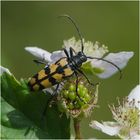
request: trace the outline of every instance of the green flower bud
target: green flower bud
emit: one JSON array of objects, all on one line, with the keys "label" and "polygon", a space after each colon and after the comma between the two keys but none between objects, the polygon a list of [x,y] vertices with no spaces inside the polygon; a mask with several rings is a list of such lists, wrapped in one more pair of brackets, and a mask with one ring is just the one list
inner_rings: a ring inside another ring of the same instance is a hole
[{"label": "green flower bud", "polygon": [[91,98],[89,94],[85,94],[84,98],[87,103],[91,100]]},{"label": "green flower bud", "polygon": [[78,86],[78,95],[81,97],[83,97],[86,93],[87,92],[89,91],[85,90],[87,88],[83,87],[85,86],[81,84],[79,85]]},{"label": "green flower bud", "polygon": [[80,109],[81,107],[79,103],[77,102],[75,102],[74,106],[76,109]]},{"label": "green flower bud", "polygon": [[61,112],[65,112],[66,109],[67,111],[67,107],[65,102],[63,100],[60,104],[60,102],[57,104],[59,109]]},{"label": "green flower bud", "polygon": [[83,90],[88,93],[88,89],[85,87],[84,86]]},{"label": "green flower bud", "polygon": [[68,98],[69,92],[68,90],[64,90],[63,93],[64,97],[67,98]]},{"label": "green flower bud", "polygon": [[87,93],[88,95],[88,91],[84,86],[83,90],[79,91],[79,93],[77,93],[81,96],[79,97],[84,97]]},{"label": "green flower bud", "polygon": [[67,104],[69,105],[67,105],[70,110],[72,110],[74,107],[73,103],[71,102],[69,103]]},{"label": "green flower bud", "polygon": [[73,100],[71,101],[75,100],[76,96],[76,93],[72,91],[70,92],[69,92],[68,96],[70,100]]},{"label": "green flower bud", "polygon": [[81,90],[83,90],[84,86],[83,84],[78,84],[78,88],[79,92]]},{"label": "green flower bud", "polygon": [[78,99],[77,102],[80,106],[81,107],[85,104],[84,100],[81,98],[82,99]]},{"label": "green flower bud", "polygon": [[69,88],[70,91],[75,91],[76,89],[75,85],[73,84],[71,84]]}]

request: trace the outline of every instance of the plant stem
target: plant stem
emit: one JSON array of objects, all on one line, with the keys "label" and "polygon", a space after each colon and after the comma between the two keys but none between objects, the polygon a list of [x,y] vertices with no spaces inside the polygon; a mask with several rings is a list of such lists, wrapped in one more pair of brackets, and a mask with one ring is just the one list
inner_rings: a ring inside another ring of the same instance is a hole
[{"label": "plant stem", "polygon": [[83,139],[81,138],[80,129],[80,120],[76,118],[74,120],[74,125],[75,135],[75,139]]}]

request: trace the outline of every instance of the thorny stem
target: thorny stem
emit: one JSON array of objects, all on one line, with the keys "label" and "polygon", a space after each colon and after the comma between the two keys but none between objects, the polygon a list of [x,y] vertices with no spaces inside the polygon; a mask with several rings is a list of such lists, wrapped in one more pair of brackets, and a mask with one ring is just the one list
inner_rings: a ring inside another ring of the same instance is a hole
[{"label": "thorny stem", "polygon": [[75,138],[76,140],[81,139],[83,138],[81,138],[80,127],[80,120],[76,118],[74,120],[74,126],[75,134]]}]

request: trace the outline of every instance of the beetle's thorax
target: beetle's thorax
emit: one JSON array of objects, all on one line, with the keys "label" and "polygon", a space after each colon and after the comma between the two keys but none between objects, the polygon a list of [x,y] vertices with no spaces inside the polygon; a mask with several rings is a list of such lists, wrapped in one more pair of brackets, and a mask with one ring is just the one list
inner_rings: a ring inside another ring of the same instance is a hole
[{"label": "beetle's thorax", "polygon": [[82,52],[78,52],[78,54],[77,54],[70,59],[70,60],[75,67],[81,67],[82,64],[87,61],[87,59],[86,55]]}]

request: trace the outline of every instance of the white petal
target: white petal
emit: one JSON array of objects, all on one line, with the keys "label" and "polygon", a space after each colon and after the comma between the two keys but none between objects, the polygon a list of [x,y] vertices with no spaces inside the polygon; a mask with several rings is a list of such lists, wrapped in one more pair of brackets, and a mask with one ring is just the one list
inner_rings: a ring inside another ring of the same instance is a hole
[{"label": "white petal", "polygon": [[134,135],[132,135],[131,138],[133,140],[140,140],[140,135],[136,134]]},{"label": "white petal", "polygon": [[47,92],[51,94],[52,96],[54,92],[55,91],[51,88],[45,88],[47,89],[43,89],[43,92],[47,93],[45,92]]},{"label": "white petal", "polygon": [[60,50],[52,52],[51,57],[50,57],[53,62],[57,61],[58,60],[63,57],[67,57],[66,56],[64,53],[64,51],[61,51]]},{"label": "white petal", "polygon": [[[133,52],[121,52],[117,53],[110,53],[105,57],[104,58],[104,59],[109,61],[115,64],[116,65],[121,69],[123,69],[127,64],[129,60],[134,54]],[[97,74],[98,77],[103,78],[107,78],[111,76],[117,72],[118,72],[118,69],[112,65],[108,63],[101,60],[97,61],[93,60],[95,61],[91,61],[91,63],[93,67],[97,67],[103,69],[104,71],[103,73],[99,74]]]},{"label": "white petal", "polygon": [[131,102],[134,98],[135,102],[135,106],[140,110],[140,85],[137,85],[130,93],[128,97],[129,102]]},{"label": "white petal", "polygon": [[102,131],[102,132],[107,134],[111,136],[118,135],[121,128],[119,125],[114,122],[104,122],[103,124],[96,121],[92,121],[90,125],[92,128]]},{"label": "white petal", "polygon": [[51,53],[43,49],[36,47],[25,47],[26,52],[27,51],[39,59],[46,62],[51,62],[51,58],[49,57],[51,57]]},{"label": "white petal", "polygon": [[9,75],[13,75],[11,73],[7,68],[0,66],[0,75],[1,75],[5,72],[9,74]]}]

